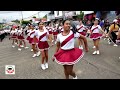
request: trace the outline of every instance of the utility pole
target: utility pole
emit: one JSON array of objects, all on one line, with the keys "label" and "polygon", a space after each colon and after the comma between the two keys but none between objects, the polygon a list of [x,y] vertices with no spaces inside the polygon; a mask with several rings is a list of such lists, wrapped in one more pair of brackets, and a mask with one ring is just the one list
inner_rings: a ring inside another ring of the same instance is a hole
[{"label": "utility pole", "polygon": [[23,18],[23,14],[21,10],[22,21],[21,19],[20,24],[22,25]]},{"label": "utility pole", "polygon": [[23,14],[21,10],[22,21],[23,19]]}]

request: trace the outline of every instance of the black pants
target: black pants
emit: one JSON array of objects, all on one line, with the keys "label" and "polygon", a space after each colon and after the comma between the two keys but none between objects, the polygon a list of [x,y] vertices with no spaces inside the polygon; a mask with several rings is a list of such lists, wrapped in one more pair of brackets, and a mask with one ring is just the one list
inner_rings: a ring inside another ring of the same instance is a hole
[{"label": "black pants", "polygon": [[1,41],[5,38],[5,34],[1,34],[0,37],[0,41]]},{"label": "black pants", "polygon": [[[116,43],[117,35],[113,32],[111,32],[111,38],[114,43]],[[111,40],[110,41],[111,43]]]},{"label": "black pants", "polygon": [[105,30],[108,34],[109,30],[109,27],[105,27]]}]

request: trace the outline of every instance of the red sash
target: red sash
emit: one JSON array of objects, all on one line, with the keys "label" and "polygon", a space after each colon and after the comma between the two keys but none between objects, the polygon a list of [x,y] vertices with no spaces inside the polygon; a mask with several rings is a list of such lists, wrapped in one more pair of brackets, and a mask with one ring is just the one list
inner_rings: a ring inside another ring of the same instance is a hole
[{"label": "red sash", "polygon": [[95,28],[91,30],[92,32],[99,27],[95,27]]},{"label": "red sash", "polygon": [[82,26],[79,28],[77,29],[79,30],[84,27]]},{"label": "red sash", "polygon": [[63,46],[69,41],[73,38],[74,38],[74,34],[71,35],[64,40],[61,44],[61,48]]},{"label": "red sash", "polygon": [[35,34],[35,31],[31,33],[30,32],[30,37],[34,32]]},{"label": "red sash", "polygon": [[23,36],[23,32],[19,34],[21,35],[19,36]]},{"label": "red sash", "polygon": [[45,33],[39,37],[39,42],[45,35],[46,37],[47,32]]}]

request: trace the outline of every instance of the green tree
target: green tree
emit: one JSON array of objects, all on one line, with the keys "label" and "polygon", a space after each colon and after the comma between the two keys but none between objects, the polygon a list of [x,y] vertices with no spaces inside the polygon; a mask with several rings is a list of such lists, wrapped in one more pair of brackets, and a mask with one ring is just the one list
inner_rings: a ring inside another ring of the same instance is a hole
[{"label": "green tree", "polygon": [[42,18],[47,18],[47,13],[46,15]]},{"label": "green tree", "polygon": [[17,20],[14,20],[11,22],[20,23],[20,21],[16,19]]},{"label": "green tree", "polygon": [[78,18],[83,20],[84,16],[84,12],[80,11],[80,15],[77,15]]},{"label": "green tree", "polygon": [[33,16],[33,18],[36,18],[36,16]]},{"label": "green tree", "polygon": [[21,22],[23,26],[25,24],[26,25],[32,22],[28,21],[24,21],[24,20]]}]

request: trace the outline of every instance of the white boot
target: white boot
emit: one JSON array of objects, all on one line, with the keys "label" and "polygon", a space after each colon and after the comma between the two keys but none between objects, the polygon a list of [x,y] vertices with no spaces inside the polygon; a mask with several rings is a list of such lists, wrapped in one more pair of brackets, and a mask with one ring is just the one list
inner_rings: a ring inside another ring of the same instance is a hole
[{"label": "white boot", "polygon": [[12,45],[13,48],[16,46]]},{"label": "white boot", "polygon": [[46,62],[45,67],[48,68],[48,63],[47,64]]},{"label": "white boot", "polygon": [[77,76],[72,79],[78,79]]},{"label": "white boot", "polygon": [[83,48],[82,44],[80,47],[79,45],[79,49],[83,49]]},{"label": "white boot", "polygon": [[57,41],[55,41],[55,44],[57,44]]},{"label": "white boot", "polygon": [[32,57],[33,57],[33,58],[37,56],[35,53]]},{"label": "white boot", "polygon": [[93,55],[97,54],[97,51],[95,51],[94,50]]},{"label": "white boot", "polygon": [[93,46],[93,48],[96,48],[96,46]]},{"label": "white boot", "polygon": [[115,44],[113,46],[117,47],[119,45]]},{"label": "white boot", "polygon": [[100,53],[98,49],[97,52],[98,56]]},{"label": "white boot", "polygon": [[31,53],[33,50],[34,49],[31,49]]},{"label": "white boot", "polygon": [[39,50],[37,53],[37,56],[40,56],[41,52]]},{"label": "white boot", "polygon": [[106,38],[103,39],[106,40]]},{"label": "white boot", "polygon": [[25,49],[28,49],[30,47],[25,47]]},{"label": "white boot", "polygon": [[21,48],[18,48],[18,51],[21,51]]},{"label": "white boot", "polygon": [[25,47],[22,45],[20,45],[20,47]]},{"label": "white boot", "polygon": [[46,68],[44,64],[41,64],[41,67],[44,71]]}]

